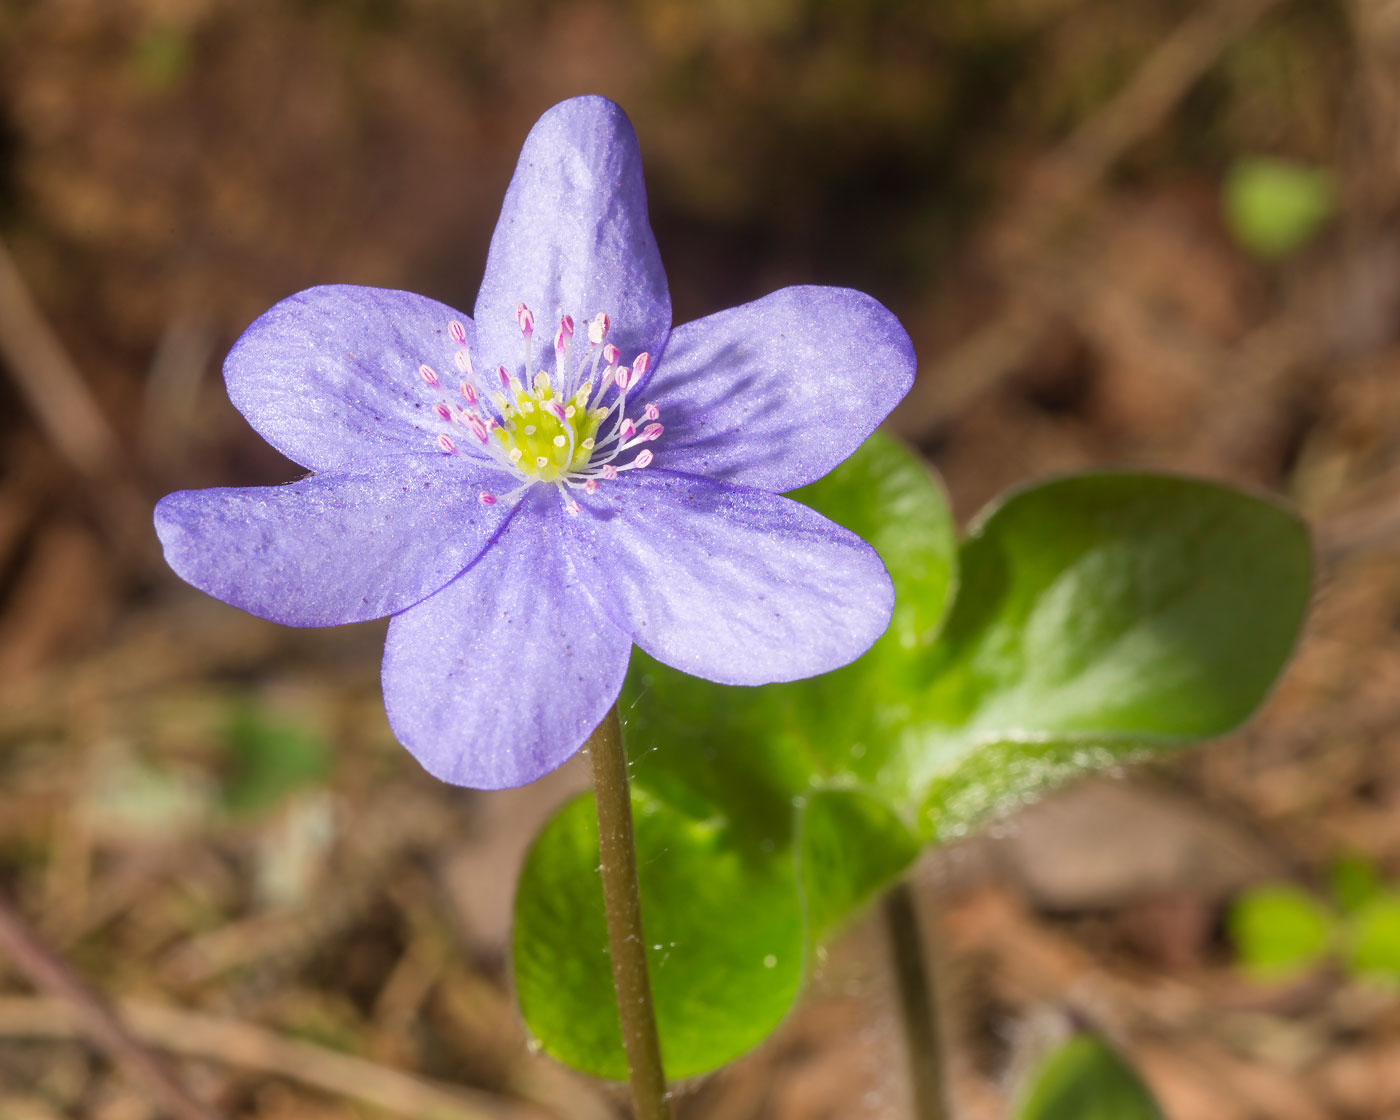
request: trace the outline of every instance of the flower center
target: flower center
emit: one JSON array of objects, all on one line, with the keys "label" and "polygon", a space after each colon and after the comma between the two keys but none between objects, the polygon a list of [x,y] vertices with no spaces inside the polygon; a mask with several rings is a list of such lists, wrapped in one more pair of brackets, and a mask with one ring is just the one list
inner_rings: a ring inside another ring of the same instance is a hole
[{"label": "flower center", "polygon": [[628,453],[663,434],[656,405],[647,405],[634,417],[628,417],[628,392],[650,366],[649,353],[638,353],[630,368],[620,364],[621,352],[606,340],[610,318],[600,311],[588,324],[586,340],[575,341],[574,318],[563,313],[554,338],[554,375],[533,365],[534,315],[522,302],[516,315],[523,342],[523,359],[516,371],[500,365],[490,385],[478,377],[466,344],[466,329],[456,320],[449,322],[449,334],[458,346],[453,362],[464,377],[459,389],[464,405],[447,401],[437,372],[425,364],[418,368],[422,381],[439,396],[433,410],[446,429],[436,435],[436,445],[444,454],[461,454],[452,427],[464,427],[494,465],[516,485],[506,494],[482,490],[479,501],[489,506],[515,497],[537,483],[556,485],[569,513],[578,514],[579,507],[569,490],[596,491],[601,482],[616,479],[621,471],[646,467],[654,457],[649,449]]}]

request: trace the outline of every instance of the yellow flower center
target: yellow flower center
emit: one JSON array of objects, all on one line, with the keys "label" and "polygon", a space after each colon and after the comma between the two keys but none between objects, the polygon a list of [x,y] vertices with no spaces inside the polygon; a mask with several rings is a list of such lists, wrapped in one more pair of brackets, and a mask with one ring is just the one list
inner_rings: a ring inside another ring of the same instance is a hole
[{"label": "yellow flower center", "polygon": [[548,374],[542,370],[535,375],[533,385],[526,387],[512,379],[508,392],[496,391],[492,396],[502,419],[491,432],[513,466],[528,479],[546,482],[581,471],[588,463],[592,455],[599,427],[610,411],[605,407],[588,407],[594,385],[586,381],[570,399],[557,396]]}]

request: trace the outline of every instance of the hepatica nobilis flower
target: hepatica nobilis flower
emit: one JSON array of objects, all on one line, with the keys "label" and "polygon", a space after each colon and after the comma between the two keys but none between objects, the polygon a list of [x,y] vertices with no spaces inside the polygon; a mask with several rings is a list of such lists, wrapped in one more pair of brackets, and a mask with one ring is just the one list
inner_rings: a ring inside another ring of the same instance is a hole
[{"label": "hepatica nobilis flower", "polygon": [[553,107],[531,130],[506,196],[472,317],[411,292],[349,286],[316,287],[281,301],[249,327],[226,358],[230,399],[268,443],[313,473],[285,486],[178,491],[159,502],[154,519],[169,564],[189,583],[252,614],[293,626],[327,626],[391,616],[383,665],[385,703],[393,731],[431,773],[448,782],[484,789],[523,785],[576,752],[619,694],[633,642],[664,663],[721,683],[755,685],[821,674],[859,657],[888,625],[894,593],[879,557],[858,537],[781,494],[821,477],[853,452],[910,387],[915,359],[897,319],[871,297],[844,288],[794,287],[672,329],[669,290],[648,219],[637,139],[624,113],[608,99],[584,96]]}]

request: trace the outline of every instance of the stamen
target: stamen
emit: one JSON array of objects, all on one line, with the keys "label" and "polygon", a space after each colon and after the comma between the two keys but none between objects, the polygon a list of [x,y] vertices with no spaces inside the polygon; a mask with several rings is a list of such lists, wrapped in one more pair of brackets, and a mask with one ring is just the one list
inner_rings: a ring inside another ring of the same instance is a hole
[{"label": "stamen", "polygon": [[590,323],[588,330],[588,337],[591,344],[597,346],[602,344],[608,331],[610,324],[608,316],[602,312],[598,312]]},{"label": "stamen", "polygon": [[469,352],[465,349],[458,349],[454,355],[454,363],[459,372],[466,374],[470,376],[474,376],[474,369]]},{"label": "stamen", "polygon": [[449,324],[449,333],[451,337],[459,346],[465,344],[466,340],[466,334],[464,326],[460,321],[452,320]]},{"label": "stamen", "polygon": [[437,388],[440,384],[438,376],[434,370],[426,364],[422,364],[419,368],[419,373],[424,382],[428,384],[430,387]]},{"label": "stamen", "polygon": [[646,419],[654,421],[659,419],[660,414],[659,407],[653,403],[649,403],[645,406],[644,413]]},{"label": "stamen", "polygon": [[434,407],[434,411],[442,420],[450,422],[454,419],[451,409],[446,404],[438,403]]},{"label": "stamen", "polygon": [[521,331],[522,335],[528,336],[533,333],[534,325],[534,317],[532,313],[523,302],[518,305],[516,316],[518,325]]},{"label": "stamen", "polygon": [[437,444],[444,453],[451,454],[455,454],[457,450],[455,444],[449,436],[445,434],[440,434],[437,438]]},{"label": "stamen", "polygon": [[484,506],[491,506],[496,504],[498,500],[497,495],[484,491],[479,494],[479,502]]}]

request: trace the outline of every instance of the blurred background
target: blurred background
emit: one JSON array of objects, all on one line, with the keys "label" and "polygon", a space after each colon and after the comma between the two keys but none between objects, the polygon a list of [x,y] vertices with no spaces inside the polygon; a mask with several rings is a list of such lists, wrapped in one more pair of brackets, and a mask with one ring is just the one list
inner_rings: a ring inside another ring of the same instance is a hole
[{"label": "blurred background", "polygon": [[[1157,766],[1076,788],[923,863],[916,883],[938,971],[955,1096],[967,1120],[996,1119],[1037,1040],[1070,1017],[1097,1023],[1135,1060],[1175,1120],[1400,1118],[1400,455],[1400,4],[1393,0],[512,0],[0,0],[0,884],[72,968],[130,1009],[133,1024],[231,1117],[611,1116],[609,1094],[530,1052],[507,988],[506,946],[514,871],[537,823],[584,777],[574,767],[518,793],[479,796],[438,787],[391,739],[378,696],[382,623],[313,633],[280,629],[203,598],[162,567],[149,507],[174,487],[285,482],[299,472],[259,440],[226,401],[220,358],[250,319],[293,290],[328,281],[403,287],[470,309],[497,209],[525,132],[547,106],[583,91],[615,97],[636,123],[678,323],[800,281],[863,287],[896,311],[916,340],[920,378],[890,423],[942,472],[962,519],[1007,486],[1060,470],[1122,463],[1193,472],[1286,495],[1315,524],[1321,585],[1300,656],[1262,715],[1243,733]],[[683,1118],[904,1118],[902,1058],[878,924],[868,920],[831,949],[801,1007],[763,1050],[681,1095]],[[151,1102],[0,959],[0,1117],[151,1118]],[[1328,955],[1326,928],[1345,921],[1360,885],[1391,907],[1365,958]]]}]

